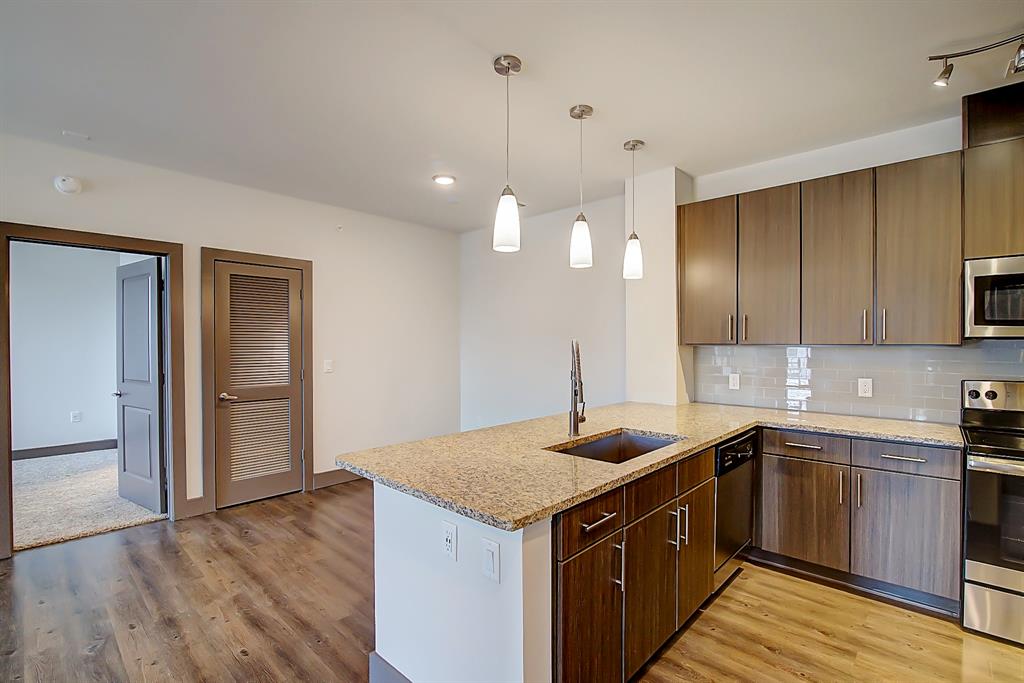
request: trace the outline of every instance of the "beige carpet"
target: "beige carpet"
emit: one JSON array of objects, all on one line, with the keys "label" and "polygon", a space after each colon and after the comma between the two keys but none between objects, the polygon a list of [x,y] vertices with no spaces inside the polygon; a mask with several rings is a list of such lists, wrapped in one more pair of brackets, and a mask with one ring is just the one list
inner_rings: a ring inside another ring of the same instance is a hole
[{"label": "beige carpet", "polygon": [[87,452],[13,461],[14,548],[18,550],[132,526],[167,518],[117,496],[117,450]]}]

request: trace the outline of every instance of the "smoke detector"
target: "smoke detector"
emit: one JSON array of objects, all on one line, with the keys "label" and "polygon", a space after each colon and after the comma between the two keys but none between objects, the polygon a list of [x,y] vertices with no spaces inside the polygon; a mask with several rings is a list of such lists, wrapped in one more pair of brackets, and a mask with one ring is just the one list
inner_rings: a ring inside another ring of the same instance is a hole
[{"label": "smoke detector", "polygon": [[71,176],[56,176],[53,181],[54,188],[63,194],[79,194],[82,190],[82,184],[79,179]]}]

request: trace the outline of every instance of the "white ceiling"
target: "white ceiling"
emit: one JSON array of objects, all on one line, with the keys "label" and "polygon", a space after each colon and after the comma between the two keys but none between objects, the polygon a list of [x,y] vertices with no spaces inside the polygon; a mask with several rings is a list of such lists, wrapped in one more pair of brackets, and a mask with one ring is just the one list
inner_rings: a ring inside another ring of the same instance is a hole
[{"label": "white ceiling", "polygon": [[[570,206],[576,201],[576,125],[566,112],[575,103],[593,104],[596,115],[586,123],[586,195],[592,199],[620,193],[630,165],[621,142],[639,136],[649,144],[637,157],[640,171],[674,164],[693,175],[708,173],[952,116],[962,94],[999,85],[1013,47],[957,61],[949,89],[929,85],[940,68],[924,59],[930,53],[971,46],[1024,29],[1024,0],[663,2],[304,2],[96,2],[11,0],[0,4],[0,125],[4,131],[177,170],[452,230],[488,226],[504,179],[504,81],[491,70],[494,56],[508,51],[524,59],[523,73],[512,80],[512,182],[529,215]],[[459,183],[448,189],[433,185],[430,176],[441,171],[455,173]],[[87,133],[91,142],[60,137],[62,128]]]}]

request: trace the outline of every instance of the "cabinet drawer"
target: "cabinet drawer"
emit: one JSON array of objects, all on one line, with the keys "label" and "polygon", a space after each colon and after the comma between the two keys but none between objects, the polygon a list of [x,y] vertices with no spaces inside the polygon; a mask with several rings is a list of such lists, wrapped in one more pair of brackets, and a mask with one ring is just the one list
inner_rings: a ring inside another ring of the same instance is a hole
[{"label": "cabinet drawer", "polygon": [[624,494],[625,524],[630,523],[674,497],[676,493],[676,469],[673,465],[663,468],[625,485]]},{"label": "cabinet drawer", "polygon": [[559,515],[558,540],[558,560],[564,560],[623,526],[624,513],[623,506],[623,486],[615,489],[567,510]]},{"label": "cabinet drawer", "polygon": [[854,440],[852,448],[852,461],[855,466],[959,480],[961,476],[961,450],[877,441]]},{"label": "cabinet drawer", "polygon": [[826,436],[795,431],[789,431],[770,429],[764,429],[762,436],[762,452],[779,455],[833,463],[846,464],[851,463],[851,440],[847,438]]},{"label": "cabinet drawer", "polygon": [[694,488],[714,476],[714,448],[709,448],[678,463],[677,468],[677,492],[681,494]]}]

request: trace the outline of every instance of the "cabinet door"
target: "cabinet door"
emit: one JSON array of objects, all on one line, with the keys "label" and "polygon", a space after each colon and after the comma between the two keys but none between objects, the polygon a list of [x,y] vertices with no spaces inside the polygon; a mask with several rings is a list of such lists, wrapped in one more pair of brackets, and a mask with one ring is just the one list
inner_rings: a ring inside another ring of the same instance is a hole
[{"label": "cabinet door", "polygon": [[969,148],[964,153],[964,234],[965,258],[974,258],[1024,254],[1024,138],[1005,142]]},{"label": "cabinet door", "polygon": [[802,285],[801,344],[871,344],[873,336],[872,314],[874,267],[874,203],[873,170],[868,169],[802,182]]},{"label": "cabinet door", "polygon": [[955,600],[959,598],[960,580],[960,482],[914,475],[858,468],[853,468],[854,484],[854,505],[851,530],[851,573]]},{"label": "cabinet door", "polygon": [[713,592],[715,513],[715,479],[711,479],[679,498],[677,502],[680,530],[678,541],[678,607],[677,626],[681,626]]},{"label": "cabinet door", "polygon": [[676,542],[676,506],[674,500],[625,528],[625,630],[624,643],[625,677],[630,678],[676,630],[676,565],[677,561]]},{"label": "cabinet door", "polygon": [[684,205],[680,208],[681,231],[680,247],[682,251],[680,261],[683,273],[683,339],[686,344],[711,344],[736,343],[737,269],[737,226],[736,195],[722,198]]},{"label": "cabinet door", "polygon": [[877,216],[877,341],[882,344],[960,344],[961,318],[961,152],[952,152],[876,168]]},{"label": "cabinet door", "polygon": [[565,682],[606,681],[622,681],[623,611],[622,572],[623,533],[619,531],[566,561],[559,563],[556,612],[558,641],[556,654],[557,680]]},{"label": "cabinet door", "polygon": [[766,455],[762,455],[761,547],[767,551],[843,571],[849,571],[850,507],[850,466]]},{"label": "cabinet door", "polygon": [[739,195],[739,342],[749,344],[798,344],[800,340],[800,260],[801,255],[800,184],[792,184]]}]

